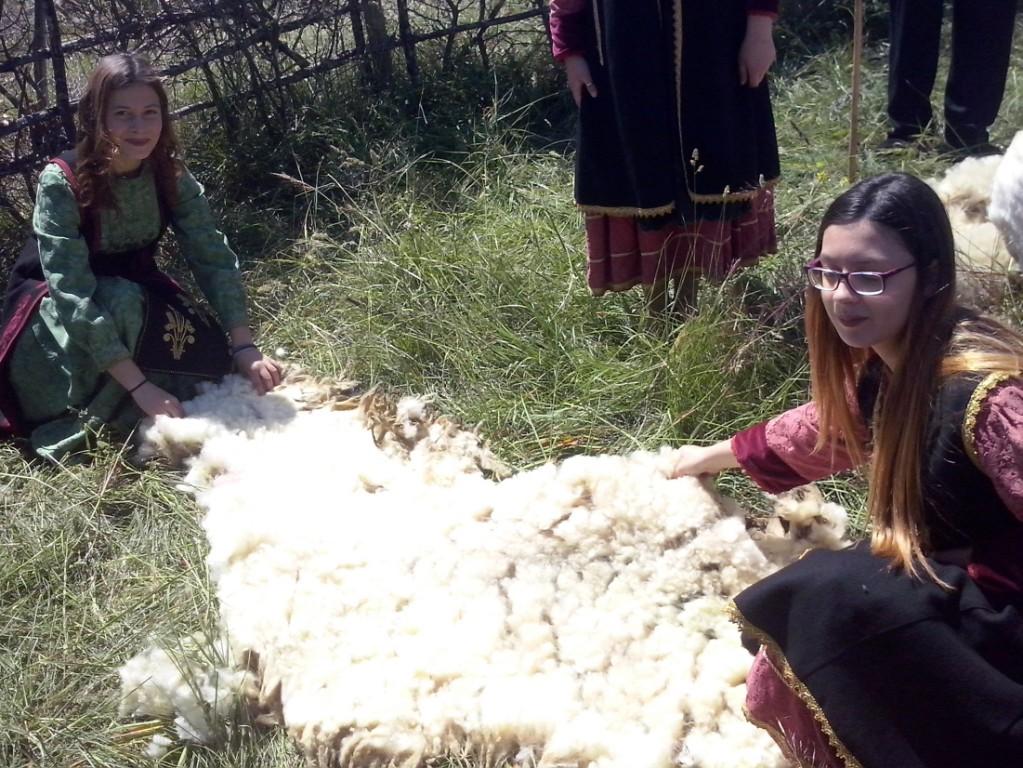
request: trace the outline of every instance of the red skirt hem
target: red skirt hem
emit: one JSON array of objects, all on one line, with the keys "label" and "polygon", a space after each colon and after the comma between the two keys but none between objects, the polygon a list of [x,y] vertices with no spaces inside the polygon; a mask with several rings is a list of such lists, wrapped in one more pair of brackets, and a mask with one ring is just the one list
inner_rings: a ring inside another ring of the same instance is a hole
[{"label": "red skirt hem", "polygon": [[702,220],[686,225],[672,223],[653,230],[641,228],[636,218],[593,214],[586,215],[587,258],[587,280],[590,291],[595,296],[626,290],[638,284],[649,286],[686,274],[698,274],[721,279],[754,262],[766,253],[775,253],[777,246],[774,213],[773,190],[765,188],[752,200],[748,211],[733,220]]}]

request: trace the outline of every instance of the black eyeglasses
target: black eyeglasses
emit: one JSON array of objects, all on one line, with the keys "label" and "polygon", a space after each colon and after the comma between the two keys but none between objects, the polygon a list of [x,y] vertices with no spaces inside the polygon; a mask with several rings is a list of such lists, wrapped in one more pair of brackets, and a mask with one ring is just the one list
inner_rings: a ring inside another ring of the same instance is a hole
[{"label": "black eyeglasses", "polygon": [[815,288],[822,291],[835,291],[844,279],[851,291],[862,296],[873,296],[883,294],[885,287],[885,279],[916,266],[914,262],[902,267],[882,272],[859,271],[849,272],[842,272],[821,267],[819,260],[814,260],[804,267],[810,284]]}]

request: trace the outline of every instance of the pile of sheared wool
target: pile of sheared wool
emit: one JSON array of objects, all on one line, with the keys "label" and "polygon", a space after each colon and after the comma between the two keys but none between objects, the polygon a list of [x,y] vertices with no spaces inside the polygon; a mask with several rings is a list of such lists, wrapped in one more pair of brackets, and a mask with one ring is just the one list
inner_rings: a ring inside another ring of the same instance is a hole
[{"label": "pile of sheared wool", "polygon": [[750,657],[728,615],[729,597],[815,544],[839,545],[845,512],[812,496],[791,502],[789,533],[748,530],[741,511],[722,505],[694,478],[667,480],[668,451],[579,457],[497,479],[494,461],[477,435],[428,414],[422,401],[406,398],[396,407],[373,395],[335,407],[329,397],[317,403],[305,380],[259,399],[240,378],[230,379],[185,405],[187,419],[158,419],[145,436],[150,451],[181,457],[192,452],[187,479],[203,509],[224,633],[235,651],[258,654],[261,706],[275,709],[311,763],[321,766],[362,766],[382,762],[415,765],[431,755],[466,754],[487,767],[506,761],[640,768],[676,765],[764,768],[787,765],[769,736],[748,723],[741,712]]}]

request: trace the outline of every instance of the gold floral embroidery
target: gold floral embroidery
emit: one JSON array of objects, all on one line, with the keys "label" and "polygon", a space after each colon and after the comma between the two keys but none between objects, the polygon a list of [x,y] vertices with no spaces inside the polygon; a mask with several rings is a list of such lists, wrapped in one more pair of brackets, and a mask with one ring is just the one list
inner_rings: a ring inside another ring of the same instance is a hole
[{"label": "gold floral embroidery", "polygon": [[162,339],[170,344],[172,357],[176,360],[180,360],[184,353],[186,344],[195,344],[195,329],[191,322],[173,308],[168,308],[166,315],[168,320],[164,328],[166,332]]},{"label": "gold floral embroidery", "polygon": [[982,469],[979,458],[976,452],[975,435],[978,417],[981,409],[989,394],[1002,383],[1009,379],[1020,375],[1019,372],[996,372],[988,375],[978,385],[971,396],[964,414],[964,421],[962,429],[962,437],[965,451],[975,466]]}]

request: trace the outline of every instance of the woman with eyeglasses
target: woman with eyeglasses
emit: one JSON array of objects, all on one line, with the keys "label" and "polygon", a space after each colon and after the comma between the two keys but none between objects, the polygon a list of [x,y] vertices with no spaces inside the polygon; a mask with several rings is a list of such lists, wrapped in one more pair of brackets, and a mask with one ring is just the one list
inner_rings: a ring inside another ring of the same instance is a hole
[{"label": "woman with eyeglasses", "polygon": [[800,766],[946,767],[1023,765],[1023,428],[1023,336],[999,322],[956,305],[953,237],[944,207],[928,185],[908,174],[888,174],[862,181],[833,201],[820,225],[815,258],[807,266],[806,330],[811,364],[812,401],[709,447],[685,446],[677,450],[675,475],[702,475],[741,467],[767,492],[779,492],[861,465],[869,478],[870,540],[840,551],[814,551],[735,597],[736,614],[751,650],[760,649],[747,679],[749,719],[770,731],[786,754]]}]

